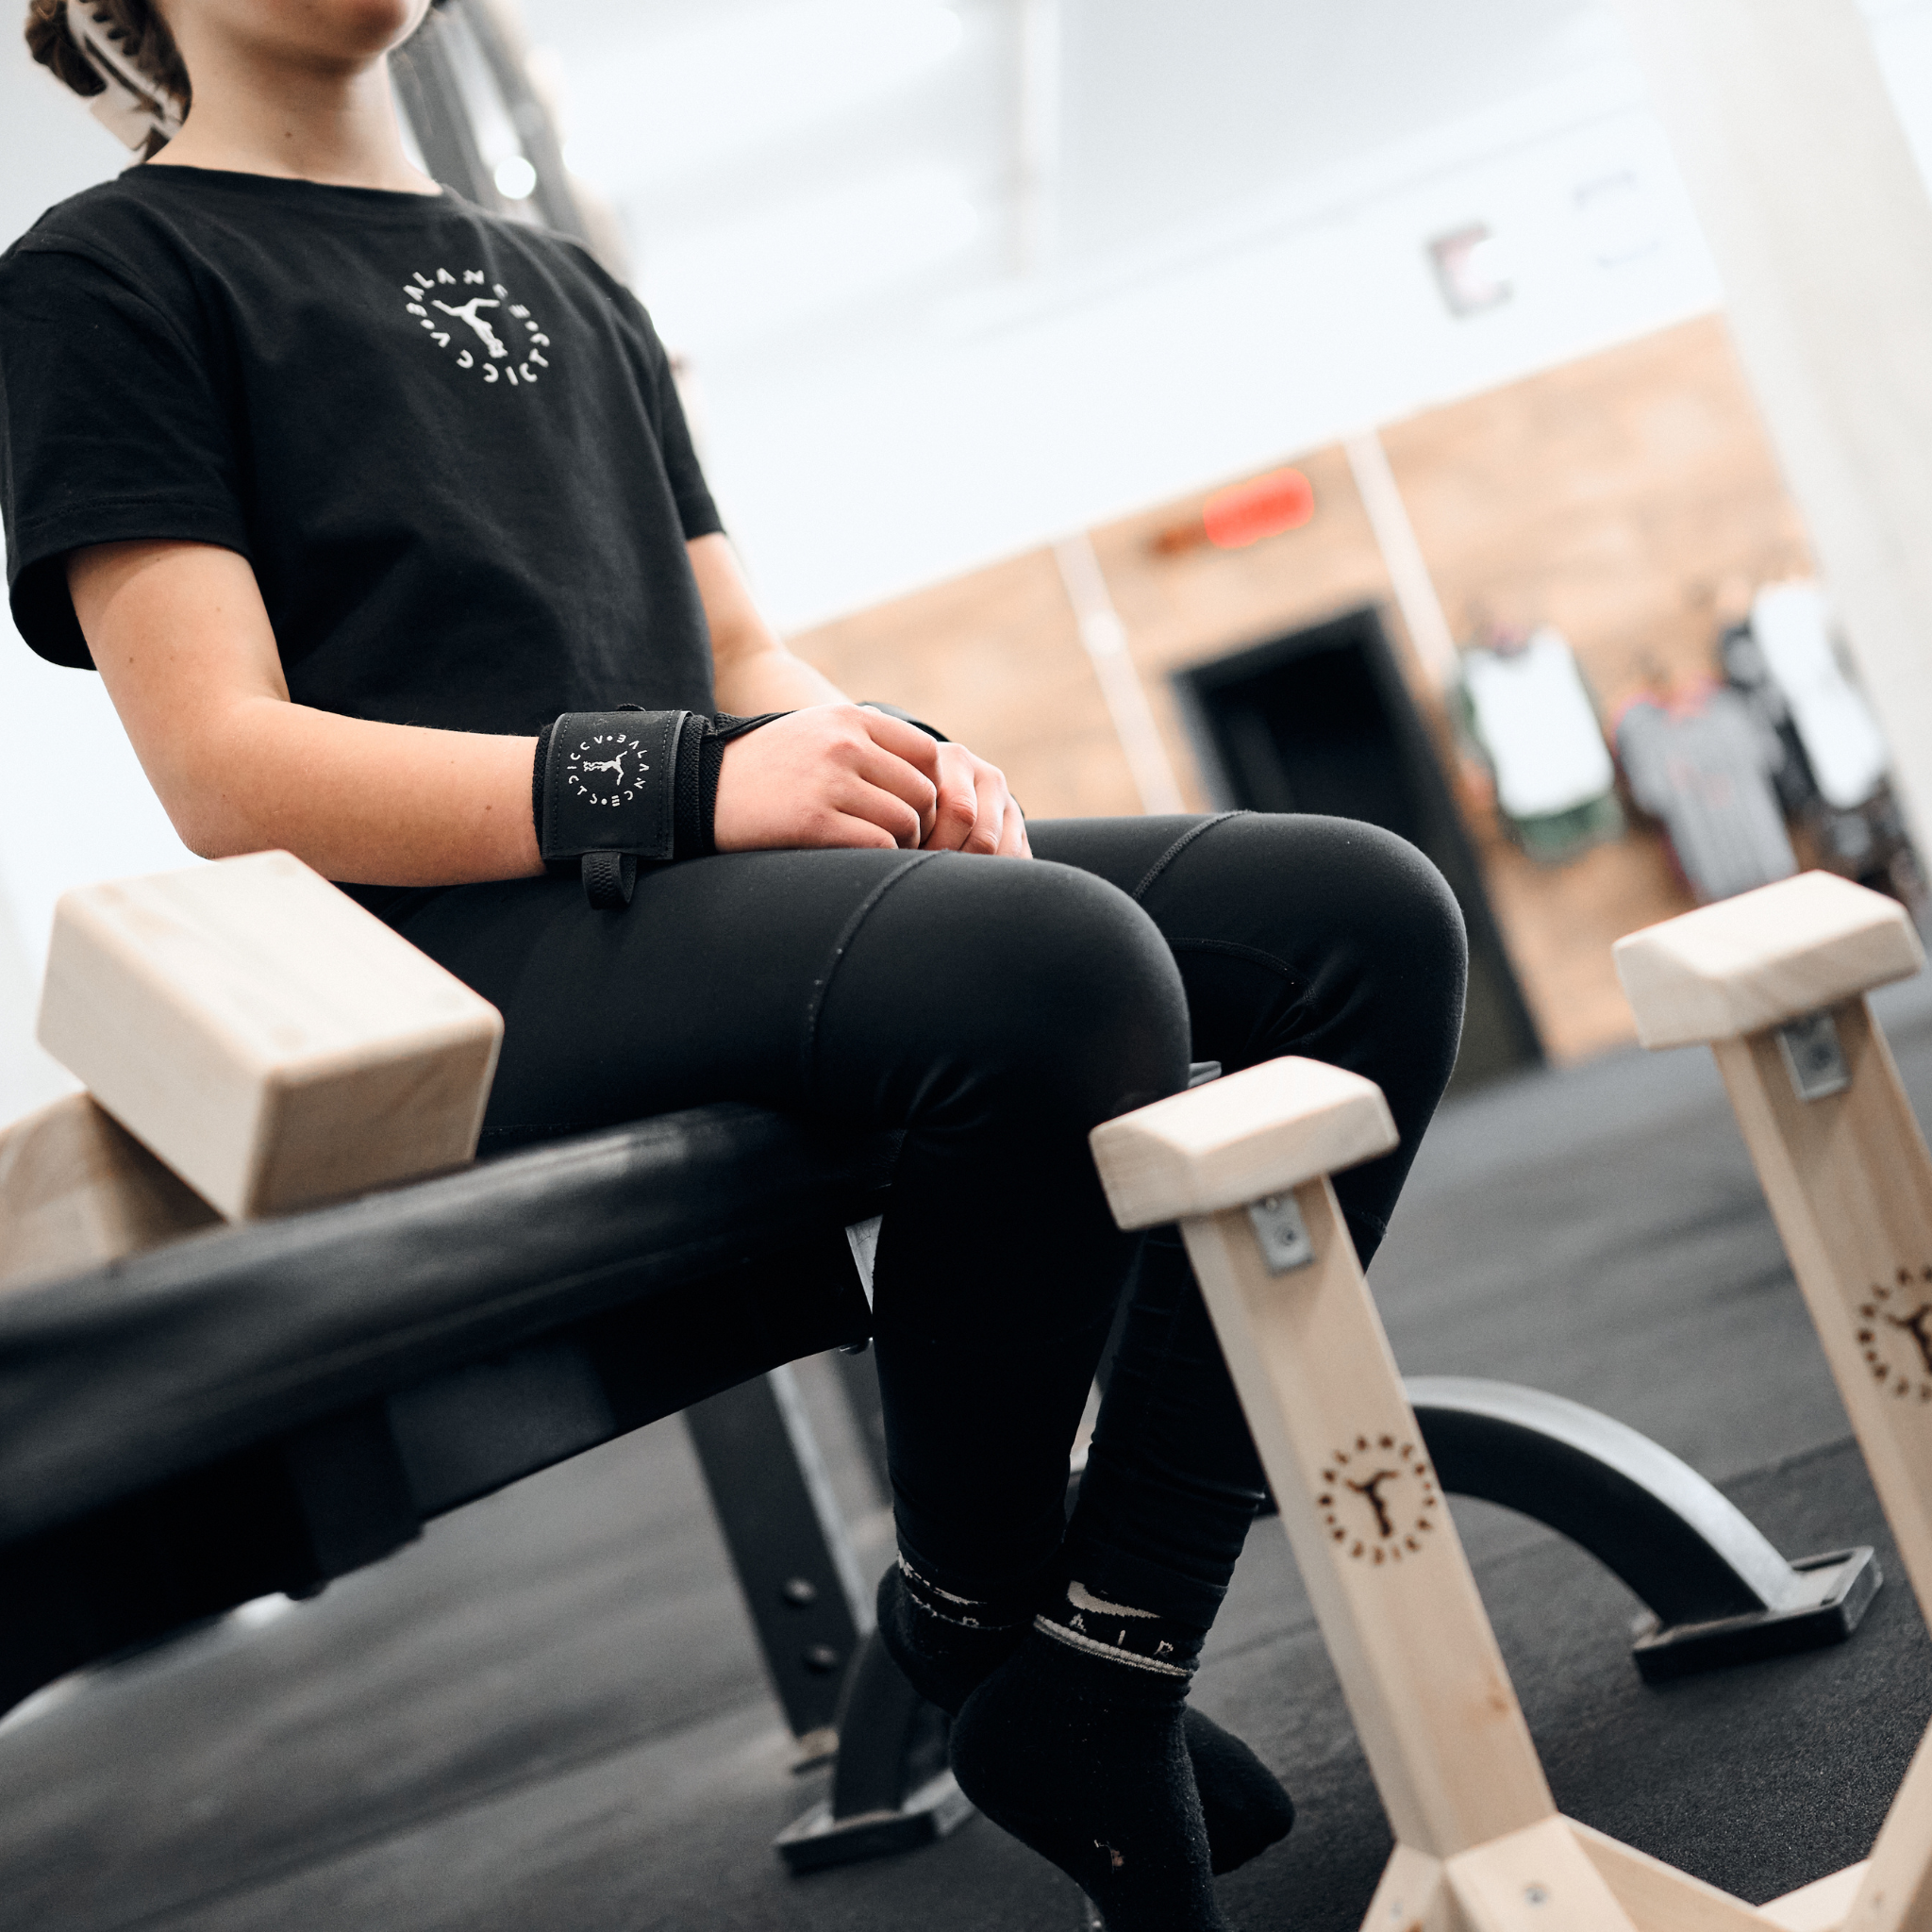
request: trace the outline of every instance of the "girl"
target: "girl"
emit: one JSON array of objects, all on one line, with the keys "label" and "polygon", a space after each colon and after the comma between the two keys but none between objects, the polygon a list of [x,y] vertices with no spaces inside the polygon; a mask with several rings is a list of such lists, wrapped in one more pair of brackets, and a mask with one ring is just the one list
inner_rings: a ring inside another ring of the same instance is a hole
[{"label": "girl", "polygon": [[[897,717],[856,706],[787,649],[755,609],[693,455],[662,348],[643,310],[575,243],[466,206],[406,160],[385,64],[429,0],[32,0],[29,44],[68,85],[133,115],[148,161],[52,210],[0,260],[8,582],[17,626],[39,653],[101,674],[148,776],[185,841],[208,857],[282,846],[325,874],[502,1008],[508,1026],[491,1124],[588,1127],[724,1099],[905,1132],[876,1266],[876,1335],[901,1558],[880,1588],[881,1628],[914,1684],[955,1713],[955,1770],[980,1808],[1071,1873],[1118,1932],[1221,1928],[1210,1879],[1286,1832],[1291,1807],[1252,1753],[1186,1707],[1189,1683],[1264,1485],[1178,1240],[1124,1238],[1107,1214],[1085,1142],[1094,1124],[1183,1087],[1191,1057],[1241,1067],[1294,1052],[1362,1072],[1387,1092],[1403,1144],[1337,1184],[1358,1248],[1372,1255],[1456,1055],[1466,958],[1457,909],[1431,867],[1402,841],[1354,822],[1243,815],[1025,824],[996,766]],[[1067,1454],[1128,1274],[1133,1293],[1076,1512],[1062,1522]]]}]

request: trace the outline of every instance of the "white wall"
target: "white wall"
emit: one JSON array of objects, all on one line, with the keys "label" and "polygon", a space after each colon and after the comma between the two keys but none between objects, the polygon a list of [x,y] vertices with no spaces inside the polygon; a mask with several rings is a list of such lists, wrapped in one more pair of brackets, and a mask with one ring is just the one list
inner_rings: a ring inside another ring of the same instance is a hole
[{"label": "white wall", "polygon": [[[38,1105],[74,1084],[31,1041],[31,1022],[54,900],[72,884],[192,862],[153,797],[96,676],[46,664],[33,656],[0,615],[0,1123]],[[0,245],[25,230],[45,208],[114,173],[126,154],[76,100],[29,62],[17,37],[0,42]]]}]

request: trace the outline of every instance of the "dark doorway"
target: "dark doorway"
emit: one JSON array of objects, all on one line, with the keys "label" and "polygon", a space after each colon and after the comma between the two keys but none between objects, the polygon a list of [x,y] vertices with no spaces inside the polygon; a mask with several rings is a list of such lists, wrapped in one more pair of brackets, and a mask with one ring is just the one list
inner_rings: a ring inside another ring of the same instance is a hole
[{"label": "dark doorway", "polygon": [[1450,1091],[1461,1091],[1542,1059],[1541,1046],[1489,905],[1474,851],[1376,610],[1369,607],[1175,674],[1174,685],[1208,785],[1220,807],[1340,816],[1373,823],[1410,841],[1439,866],[1461,906],[1470,939],[1471,970],[1464,1035]]}]

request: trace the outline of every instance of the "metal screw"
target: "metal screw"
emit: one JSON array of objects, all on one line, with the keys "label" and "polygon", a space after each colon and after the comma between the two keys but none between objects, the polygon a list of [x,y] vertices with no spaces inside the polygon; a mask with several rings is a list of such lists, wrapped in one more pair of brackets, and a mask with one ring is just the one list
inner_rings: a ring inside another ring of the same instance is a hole
[{"label": "metal screw", "polygon": [[801,1654],[801,1660],[807,1670],[819,1674],[828,1674],[840,1670],[843,1661],[841,1655],[837,1649],[825,1644],[816,1644],[807,1647]]},{"label": "metal screw", "polygon": [[818,1600],[819,1592],[816,1586],[807,1578],[794,1576],[786,1580],[781,1587],[780,1593],[784,1601],[792,1607],[807,1607]]}]

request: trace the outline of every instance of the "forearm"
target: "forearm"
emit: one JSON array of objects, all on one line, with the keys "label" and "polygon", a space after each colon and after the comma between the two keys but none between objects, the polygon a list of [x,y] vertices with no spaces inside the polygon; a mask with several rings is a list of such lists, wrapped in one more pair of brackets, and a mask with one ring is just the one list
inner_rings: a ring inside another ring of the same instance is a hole
[{"label": "forearm", "polygon": [[828,678],[790,652],[758,608],[727,539],[719,534],[691,541],[689,554],[707,615],[713,658],[715,704],[720,711],[748,717],[773,711],[789,711],[849,701]]},{"label": "forearm", "polygon": [[789,711],[822,704],[848,702],[844,693],[821,673],[774,641],[769,648],[741,652],[717,659],[715,674],[716,703],[720,711],[741,716],[756,716],[768,711]]},{"label": "forearm", "polygon": [[541,871],[530,808],[535,740],[446,731],[356,720],[266,696],[240,698],[212,715],[182,748],[183,769],[150,774],[185,842],[209,858],[272,848],[288,850],[328,878],[373,885],[436,886],[527,875]]}]

